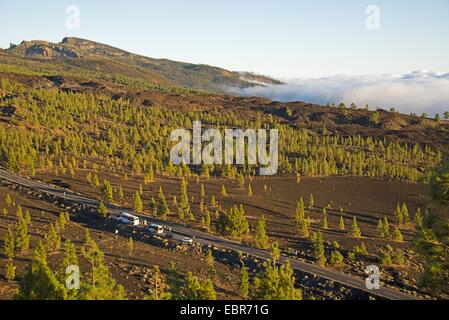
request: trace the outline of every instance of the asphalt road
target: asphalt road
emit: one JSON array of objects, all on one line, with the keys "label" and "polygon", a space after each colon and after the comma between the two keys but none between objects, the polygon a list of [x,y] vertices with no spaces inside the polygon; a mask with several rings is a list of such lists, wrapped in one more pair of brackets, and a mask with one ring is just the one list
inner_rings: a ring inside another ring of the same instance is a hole
[{"label": "asphalt road", "polygon": [[[416,297],[392,288],[383,286],[377,290],[367,290],[365,280],[351,275],[331,270],[308,263],[289,258],[292,267],[296,270],[311,274],[364,291],[376,296],[391,300],[416,300]],[[168,226],[172,228],[172,232],[182,236],[194,237],[194,241],[205,245],[209,245],[241,252],[260,259],[270,259],[270,255],[265,251],[223,238],[212,235],[174,223],[160,221],[156,219],[136,214],[152,223],[157,223],[163,226]],[[98,206],[98,201],[86,197],[69,190],[60,188],[46,183],[12,174],[4,170],[0,169],[0,179],[8,180],[20,185],[65,199],[82,205],[93,206]],[[114,206],[109,206],[108,210],[112,213],[117,213],[125,211],[130,212],[128,210]],[[285,262],[287,258],[282,256],[279,262]]]}]

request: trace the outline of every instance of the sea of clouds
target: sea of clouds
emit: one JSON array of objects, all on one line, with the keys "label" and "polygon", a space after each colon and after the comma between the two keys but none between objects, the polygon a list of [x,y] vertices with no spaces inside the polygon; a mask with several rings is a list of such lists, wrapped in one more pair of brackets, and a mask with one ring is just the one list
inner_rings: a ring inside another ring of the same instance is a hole
[{"label": "sea of clouds", "polygon": [[359,76],[340,75],[310,79],[297,79],[285,80],[286,84],[278,85],[258,86],[241,89],[230,89],[231,93],[247,96],[259,96],[268,98],[272,100],[284,102],[301,101],[320,104],[337,103],[343,102],[348,105],[352,103],[362,107],[368,104],[371,110],[379,107],[385,109],[395,108],[403,113],[414,113],[418,114],[425,113],[432,115],[438,113],[442,115],[445,111],[449,111],[449,73],[441,73],[422,71],[415,71],[407,74],[395,75]]}]

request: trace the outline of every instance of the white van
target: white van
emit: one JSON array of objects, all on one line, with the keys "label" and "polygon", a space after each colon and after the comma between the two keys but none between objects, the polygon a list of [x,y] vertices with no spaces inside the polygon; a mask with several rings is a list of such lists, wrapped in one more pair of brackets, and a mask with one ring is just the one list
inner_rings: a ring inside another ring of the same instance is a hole
[{"label": "white van", "polygon": [[113,219],[121,223],[137,226],[140,224],[140,220],[139,217],[133,215],[125,212],[123,212],[113,216]]},{"label": "white van", "polygon": [[153,234],[163,234],[164,232],[164,227],[160,225],[155,224],[151,224],[148,229],[149,232]]}]

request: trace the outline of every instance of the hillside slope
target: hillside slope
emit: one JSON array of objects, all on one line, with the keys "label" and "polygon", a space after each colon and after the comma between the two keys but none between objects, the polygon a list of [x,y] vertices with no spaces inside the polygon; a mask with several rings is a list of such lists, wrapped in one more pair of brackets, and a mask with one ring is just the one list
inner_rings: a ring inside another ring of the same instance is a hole
[{"label": "hillside slope", "polygon": [[52,43],[45,41],[25,41],[18,45],[13,45],[8,49],[4,50],[0,58],[0,62],[18,62],[17,59],[21,60],[18,65],[26,64],[28,68],[38,71],[42,69],[42,64],[46,65],[45,69],[55,69],[77,74],[107,73],[115,83],[139,85],[144,88],[146,82],[152,85],[175,86],[198,90],[217,92],[224,92],[226,87],[247,87],[262,83],[275,84],[280,82],[270,78],[249,73],[234,72],[207,65],[199,65],[162,59],[154,59],[135,54],[103,44],[78,38],[65,38],[59,43]]}]

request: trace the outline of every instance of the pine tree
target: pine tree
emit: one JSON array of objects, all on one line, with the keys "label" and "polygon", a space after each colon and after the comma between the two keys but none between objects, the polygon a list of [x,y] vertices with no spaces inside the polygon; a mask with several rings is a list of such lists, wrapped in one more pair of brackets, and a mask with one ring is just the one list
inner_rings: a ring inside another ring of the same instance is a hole
[{"label": "pine tree", "polygon": [[273,263],[274,267],[275,266],[277,261],[280,259],[281,255],[281,251],[279,247],[279,243],[275,242],[271,244],[271,256]]},{"label": "pine tree", "polygon": [[244,265],[241,269],[240,274],[240,283],[239,288],[240,294],[243,298],[247,298],[249,294],[249,277],[248,270]]},{"label": "pine tree", "polygon": [[99,187],[100,184],[98,176],[95,174],[94,176],[93,183],[94,187]]},{"label": "pine tree", "polygon": [[403,203],[401,210],[402,215],[403,219],[404,224],[405,223],[409,223],[410,221],[409,213],[406,203]]},{"label": "pine tree", "polygon": [[227,197],[228,195],[228,194],[224,185],[222,185],[220,194],[221,194],[222,197]]},{"label": "pine tree", "polygon": [[395,212],[395,220],[397,225],[402,225],[404,220],[401,207],[398,202]]},{"label": "pine tree", "polygon": [[9,193],[8,193],[5,198],[5,202],[6,206],[12,206],[13,204],[13,200]]},{"label": "pine tree", "polygon": [[269,240],[266,231],[266,222],[264,217],[262,214],[262,216],[258,221],[256,225],[254,239],[254,244],[257,248],[262,249],[267,249],[269,246]]},{"label": "pine tree", "polygon": [[15,254],[15,250],[14,235],[10,227],[8,230],[5,236],[3,247],[4,247],[3,251],[5,256],[10,260],[11,260],[14,258]]},{"label": "pine tree", "polygon": [[31,218],[29,210],[26,210],[24,220],[25,218],[25,220],[27,224],[31,224]]},{"label": "pine tree", "polygon": [[61,212],[58,219],[57,224],[61,233],[65,232],[65,226],[67,222],[66,219],[66,213],[62,212]]},{"label": "pine tree", "polygon": [[315,204],[315,202],[313,194],[310,194],[308,209],[311,210],[312,210]]},{"label": "pine tree", "polygon": [[65,286],[58,281],[56,276],[47,264],[45,251],[41,242],[35,250],[32,262],[26,274],[20,284],[20,287],[17,295],[19,299],[24,300],[66,300],[68,296]]},{"label": "pine tree", "polygon": [[219,213],[217,224],[217,229],[220,233],[224,235],[228,235],[235,239],[240,239],[244,236],[248,235],[249,231],[249,225],[244,213],[243,207],[237,208],[239,207],[234,206],[227,212],[224,211]]},{"label": "pine tree", "polygon": [[191,209],[188,196],[187,189],[187,185],[188,185],[187,181],[183,177],[181,181],[181,200],[178,206],[178,214],[180,219],[183,220],[190,217],[191,215]]},{"label": "pine tree", "polygon": [[112,203],[113,201],[113,190],[111,185],[109,181],[108,180],[104,180],[103,185],[103,195],[107,203]]},{"label": "pine tree", "polygon": [[383,228],[383,220],[381,219],[379,219],[378,222],[376,229],[380,234],[381,237],[384,237],[383,232],[382,234]]},{"label": "pine tree", "polygon": [[326,208],[323,208],[323,221],[322,228],[324,229],[328,229],[327,214]]},{"label": "pine tree", "polygon": [[336,251],[332,251],[330,258],[330,263],[331,265],[335,265],[337,266],[342,264],[344,259],[342,255],[339,251],[335,250]]},{"label": "pine tree", "polygon": [[402,242],[403,240],[403,236],[398,227],[396,226],[394,226],[393,230],[392,235],[391,235],[393,240],[395,241]]},{"label": "pine tree", "polygon": [[245,178],[243,174],[243,173],[240,172],[238,176],[238,183],[240,188],[243,188],[245,184]]},{"label": "pine tree", "polygon": [[387,266],[391,265],[392,263],[392,258],[390,254],[388,252],[382,251],[379,256],[380,262],[381,260],[382,265]]},{"label": "pine tree", "polygon": [[209,210],[206,211],[205,220],[205,225],[208,231],[209,232],[210,232],[211,218]]},{"label": "pine tree", "polygon": [[310,234],[309,230],[310,228],[310,217],[309,217],[302,219],[299,225],[299,232],[302,237],[308,238]]},{"label": "pine tree", "polygon": [[205,192],[204,184],[201,184],[200,191],[201,198],[204,199],[206,195]]},{"label": "pine tree", "polygon": [[414,221],[416,230],[418,230],[422,229],[423,225],[423,218],[420,207],[419,209],[418,207],[416,214],[415,212]]},{"label": "pine tree", "polygon": [[16,209],[16,215],[18,219],[19,220],[23,218],[23,211],[21,206],[19,204]]},{"label": "pine tree", "polygon": [[80,300],[123,300],[127,298],[123,286],[117,284],[104,261],[104,254],[98,247],[94,240],[90,236],[87,228],[86,230],[86,237],[84,245],[81,249],[81,252],[90,264],[91,268],[89,276],[90,280],[84,283],[79,293]]},{"label": "pine tree", "polygon": [[19,216],[18,224],[16,232],[16,243],[15,245],[18,250],[22,253],[26,252],[29,249],[30,237],[28,233],[28,227],[26,222],[22,215],[21,210],[17,212]]},{"label": "pine tree", "polygon": [[164,220],[166,219],[170,212],[165,196],[163,192],[162,185],[159,190],[159,208],[158,210]]},{"label": "pine tree", "polygon": [[248,186],[248,190],[247,194],[248,196],[249,197],[253,196],[253,191],[251,183],[249,183]]},{"label": "pine tree", "polygon": [[119,189],[119,198],[122,202],[123,201],[125,197],[124,195],[124,191],[122,186],[120,186]]},{"label": "pine tree", "polygon": [[143,203],[141,199],[140,193],[137,190],[134,196],[133,203],[133,207],[134,211],[139,212],[137,213],[142,213],[143,211]]},{"label": "pine tree", "polygon": [[[67,287],[66,280],[67,282],[67,268],[70,266],[78,266],[78,258],[76,252],[76,248],[74,244],[69,240],[64,241],[64,252],[61,260],[60,261],[57,276],[58,279],[61,284]],[[67,290],[68,300],[74,300],[78,299],[78,288],[74,288],[73,290]]]},{"label": "pine tree", "polygon": [[151,197],[150,201],[150,205],[149,205],[151,213],[155,216],[159,215],[158,214],[158,206],[154,197]]},{"label": "pine tree", "polygon": [[166,284],[161,274],[161,272],[159,266],[154,266],[152,270],[152,275],[151,279],[154,284],[155,287],[150,297],[146,297],[145,299],[157,301],[168,300],[172,299],[172,294],[166,290],[170,287]]},{"label": "pine tree", "polygon": [[91,172],[88,172],[86,176],[87,183],[88,181],[90,186],[91,185],[92,187],[93,183],[92,180],[92,176]]},{"label": "pine tree", "polygon": [[390,228],[388,219],[385,215],[382,223],[381,236],[385,238],[388,238],[390,235]]},{"label": "pine tree", "polygon": [[295,280],[290,263],[288,262],[279,268],[268,263],[264,263],[265,270],[257,274],[254,280],[254,285],[255,289],[253,292],[253,298],[257,300],[302,300],[302,291],[295,288]]},{"label": "pine tree", "polygon": [[211,198],[211,203],[212,207],[216,207],[217,206],[217,202],[215,197],[213,194]]},{"label": "pine tree", "polygon": [[108,210],[104,203],[101,201],[98,207],[97,211],[100,216],[104,218],[107,218],[108,216]]},{"label": "pine tree", "polygon": [[197,276],[195,276],[190,272],[188,272],[185,283],[182,289],[183,295],[184,300],[216,300],[216,295],[212,281],[209,279],[204,281],[200,280]]},{"label": "pine tree", "polygon": [[78,265],[78,258],[76,252],[76,248],[74,243],[67,239],[64,243],[64,251],[61,261],[60,259],[58,277],[60,279],[61,283],[65,284],[66,274],[66,269],[71,265]]},{"label": "pine tree", "polygon": [[214,262],[214,258],[212,252],[213,251],[209,248],[206,255],[206,261],[208,269],[208,271],[211,276],[215,276],[216,274],[216,272]]},{"label": "pine tree", "polygon": [[45,237],[46,243],[46,248],[48,252],[54,252],[60,250],[61,246],[61,237],[56,230],[56,229],[53,224],[51,222],[49,230]]},{"label": "pine tree", "polygon": [[303,198],[301,197],[297,204],[297,208],[295,214],[295,222],[298,227],[300,227],[299,226],[304,218],[305,218],[305,208]]},{"label": "pine tree", "polygon": [[351,226],[350,235],[356,239],[361,238],[361,231],[359,227],[358,226],[357,220],[355,216],[354,215],[352,224]]},{"label": "pine tree", "polygon": [[12,281],[15,279],[16,275],[16,268],[11,260],[7,262],[5,270],[5,277],[8,281]]},{"label": "pine tree", "polygon": [[314,255],[315,259],[320,266],[325,266],[327,261],[325,254],[324,240],[321,232],[317,232],[319,233],[314,233],[312,244],[313,244]]},{"label": "pine tree", "polygon": [[345,229],[345,222],[343,216],[340,216],[339,229],[339,230],[344,231]]}]

